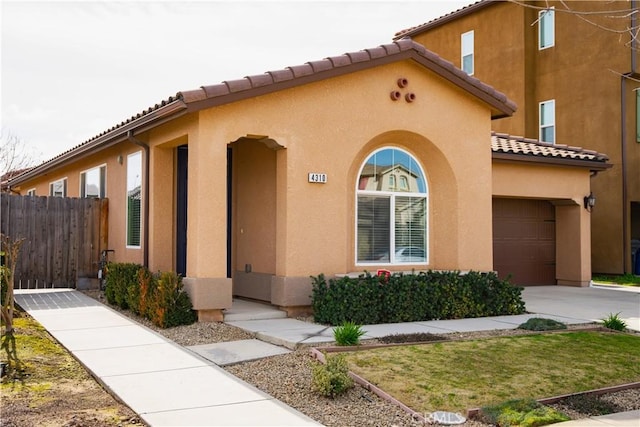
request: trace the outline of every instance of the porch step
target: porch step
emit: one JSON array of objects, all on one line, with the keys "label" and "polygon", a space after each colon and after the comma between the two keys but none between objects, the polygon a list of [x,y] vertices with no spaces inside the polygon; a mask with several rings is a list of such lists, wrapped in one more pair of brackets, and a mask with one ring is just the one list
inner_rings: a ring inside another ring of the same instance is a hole
[{"label": "porch step", "polygon": [[286,312],[278,309],[272,305],[239,299],[234,298],[232,302],[232,308],[224,310],[224,322],[247,320],[256,320],[275,319],[286,318],[287,316]]}]

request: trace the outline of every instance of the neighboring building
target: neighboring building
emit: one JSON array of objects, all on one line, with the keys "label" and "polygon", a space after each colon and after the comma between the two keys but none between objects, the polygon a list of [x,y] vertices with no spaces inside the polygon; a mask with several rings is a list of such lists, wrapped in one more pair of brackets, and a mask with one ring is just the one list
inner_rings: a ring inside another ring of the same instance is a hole
[{"label": "neighboring building", "polygon": [[[489,271],[493,269],[492,196],[537,199],[555,206],[557,228],[551,230],[551,238],[557,242],[557,284],[587,285],[591,277],[589,214],[581,204],[590,187],[590,174],[608,168],[606,156],[590,151],[491,134],[492,120],[512,115],[516,106],[501,93],[471,77],[418,44],[405,39],[387,45],[182,92],[10,181],[14,191],[47,194],[53,188],[75,198],[91,182],[91,194],[98,192],[109,199],[108,243],[115,252],[111,260],[144,263],[152,270],[175,270],[185,276],[185,286],[202,321],[220,319],[222,310],[231,306],[232,295],[262,300],[287,309],[291,313],[310,304],[311,275],[350,274],[382,268],[397,271],[437,269]],[[523,251],[527,243],[506,242]],[[535,218],[534,227],[545,226],[545,219]]]},{"label": "neighboring building", "polygon": [[[636,1],[526,1],[524,6],[515,2],[484,0],[424,24],[398,33],[396,39],[411,38],[481,80],[502,91],[518,105],[518,112],[511,117],[493,122],[493,130],[554,143],[582,146],[609,154],[613,167],[609,172],[592,176],[592,191],[598,200],[592,212],[592,267],[594,272],[620,274],[634,271],[640,275],[640,259],[634,258],[634,251],[640,242],[640,131],[638,125],[640,114],[640,76],[637,69],[638,49],[637,40],[631,40],[629,28],[636,32],[638,27]],[[581,15],[566,12],[566,6],[586,13]]]}]

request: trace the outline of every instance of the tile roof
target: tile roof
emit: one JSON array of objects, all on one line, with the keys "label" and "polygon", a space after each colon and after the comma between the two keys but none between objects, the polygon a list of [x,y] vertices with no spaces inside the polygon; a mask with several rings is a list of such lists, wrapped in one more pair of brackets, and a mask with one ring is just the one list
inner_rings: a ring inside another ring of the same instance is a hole
[{"label": "tile roof", "polygon": [[423,24],[399,31],[395,34],[393,39],[396,40],[413,36],[434,27],[439,26],[463,16],[470,14],[479,9],[483,8],[500,1],[501,0],[481,0],[434,19]]},{"label": "tile roof", "polygon": [[99,147],[106,147],[127,139],[128,135],[133,132],[139,133],[188,113],[301,85],[401,60],[412,59],[444,78],[487,103],[491,107],[493,119],[511,115],[516,109],[516,104],[494,88],[467,74],[425,47],[409,39],[404,39],[372,48],[327,58],[258,75],[248,76],[238,80],[229,80],[215,85],[203,86],[198,89],[180,92],[112,127],[92,138],[62,153],[12,180],[14,185],[53,168],[71,159],[81,158]]},{"label": "tile roof", "polygon": [[607,169],[613,165],[607,163],[609,159],[605,154],[583,148],[564,145],[547,143],[532,139],[500,133],[492,132],[491,139],[491,148],[494,159],[513,160],[560,164],[590,167],[595,170]]},{"label": "tile roof", "polygon": [[428,50],[424,46],[409,39],[404,39],[373,48],[345,54],[286,68],[282,70],[271,71],[237,80],[227,81],[211,86],[204,86],[195,90],[179,92],[176,96],[189,105],[190,110],[206,108],[256,96],[299,85],[361,70],[403,59],[412,59],[476,96],[491,106],[493,118],[508,116],[515,112],[516,105],[501,92],[458,69],[450,62]]}]

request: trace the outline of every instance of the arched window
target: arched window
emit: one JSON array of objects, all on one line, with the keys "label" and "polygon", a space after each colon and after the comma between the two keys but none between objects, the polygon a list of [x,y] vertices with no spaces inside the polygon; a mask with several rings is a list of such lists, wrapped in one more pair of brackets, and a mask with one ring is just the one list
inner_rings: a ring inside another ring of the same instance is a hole
[{"label": "arched window", "polygon": [[[428,206],[427,181],[420,165],[410,154],[397,148],[382,148],[370,155],[361,168],[358,178],[356,216],[356,264],[426,264],[428,260],[427,210]],[[405,178],[406,182],[401,182],[399,190],[395,185],[391,186],[391,176],[400,176]]]}]

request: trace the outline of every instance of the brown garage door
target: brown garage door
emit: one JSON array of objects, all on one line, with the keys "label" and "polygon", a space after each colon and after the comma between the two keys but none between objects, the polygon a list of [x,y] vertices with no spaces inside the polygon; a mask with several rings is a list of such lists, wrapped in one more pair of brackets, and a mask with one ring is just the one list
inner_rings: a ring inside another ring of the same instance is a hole
[{"label": "brown garage door", "polygon": [[493,244],[494,268],[502,279],[510,275],[512,283],[520,285],[555,285],[555,207],[547,201],[515,199],[507,199],[493,198]]}]

